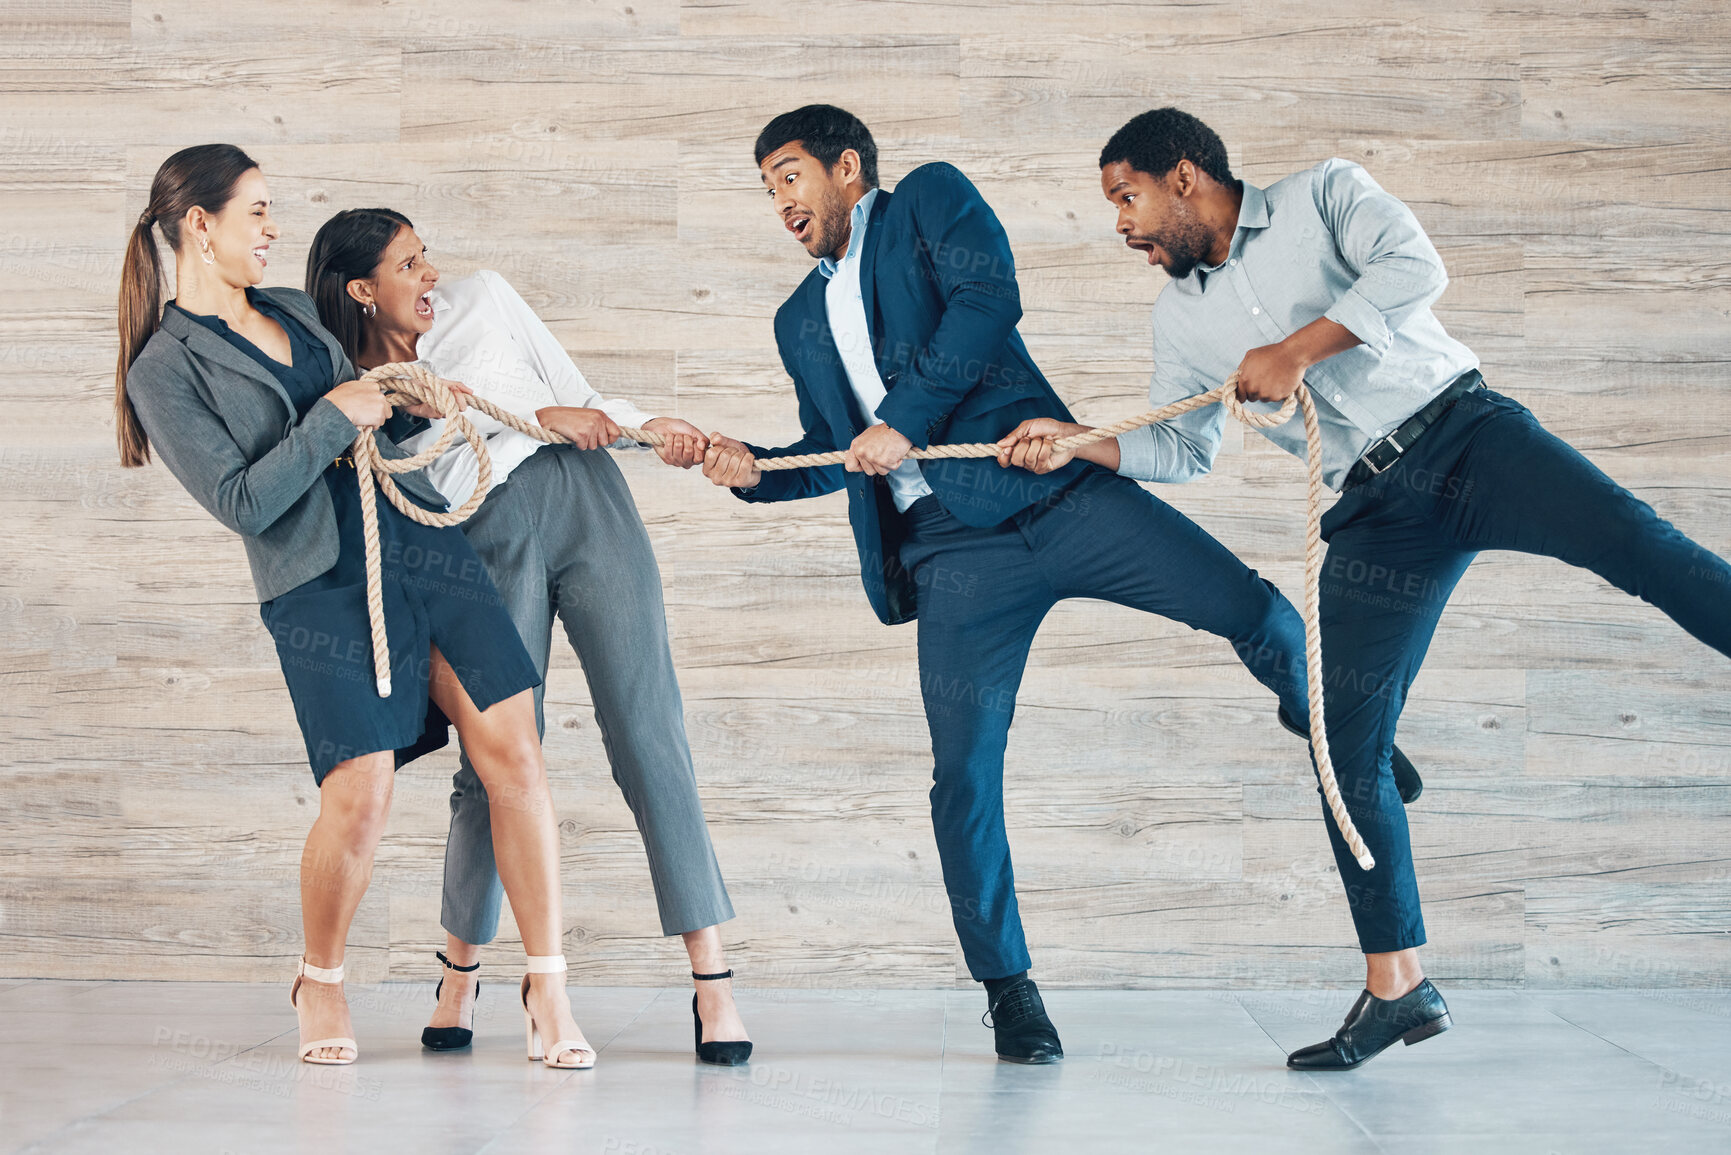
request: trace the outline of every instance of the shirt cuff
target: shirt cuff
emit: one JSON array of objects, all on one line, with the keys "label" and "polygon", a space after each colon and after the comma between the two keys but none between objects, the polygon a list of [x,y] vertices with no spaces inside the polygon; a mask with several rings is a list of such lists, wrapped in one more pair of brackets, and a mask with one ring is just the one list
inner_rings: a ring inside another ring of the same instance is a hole
[{"label": "shirt cuff", "polygon": [[1142,426],[1119,435],[1117,439],[1120,453],[1120,460],[1116,473],[1136,480],[1151,481],[1156,480],[1159,462],[1154,433],[1150,427]]},{"label": "shirt cuff", "polygon": [[1378,358],[1387,353],[1392,344],[1392,334],[1381,311],[1355,289],[1349,289],[1325,312],[1324,316],[1348,329]]}]

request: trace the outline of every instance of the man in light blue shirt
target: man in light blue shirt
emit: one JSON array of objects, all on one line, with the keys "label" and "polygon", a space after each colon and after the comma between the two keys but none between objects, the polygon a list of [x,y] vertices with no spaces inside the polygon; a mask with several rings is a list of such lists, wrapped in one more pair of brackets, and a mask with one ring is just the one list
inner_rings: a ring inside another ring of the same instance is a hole
[{"label": "man in light blue shirt", "polygon": [[[1312,1070],[1353,1069],[1398,1040],[1413,1043],[1449,1028],[1447,1007],[1417,961],[1425,937],[1408,831],[1390,763],[1397,720],[1448,597],[1478,551],[1498,548],[1547,555],[1584,567],[1663,610],[1695,637],[1731,655],[1731,565],[1695,544],[1536,422],[1526,407],[1485,388],[1474,354],[1447,334],[1430,309],[1448,283],[1442,262],[1412,212],[1356,165],[1334,158],[1261,189],[1233,178],[1221,139],[1199,119],[1168,107],[1137,116],[1114,135],[1100,156],[1102,186],[1127,245],[1171,276],[1154,306],[1154,375],[1149,397],[1156,407],[1215,388],[1236,372],[1240,399],[1276,403],[1307,386],[1320,416],[1324,479],[1344,494],[1323,519],[1324,563],[1320,608],[1328,738],[1342,796],[1377,865],[1363,872],[1324,813],[1367,967],[1366,988],[1335,1037],[1289,1055],[1289,1066]],[[1212,406],[1085,448],[1074,455],[1140,480],[1181,483],[1208,473],[1220,442],[1224,410]],[[1034,418],[1001,440],[1001,464],[1041,471],[1067,466],[1073,455],[1054,451],[1052,439],[1084,428],[1068,422]],[[1300,458],[1307,452],[1300,421],[1262,432]]]},{"label": "man in light blue shirt", "polygon": [[[1384,191],[1356,164],[1334,159],[1261,190],[1247,184],[1225,262],[1173,280],[1154,305],[1155,367],[1150,395],[1155,407],[1219,386],[1236,369],[1245,350],[1277,344],[1320,316],[1348,330],[1360,343],[1310,367],[1305,374],[1318,410],[1324,453],[1324,481],[1336,490],[1365,450],[1478,363],[1473,352],[1447,334],[1429,308],[1447,284],[1442,262],[1409,209]],[[1208,472],[1228,416],[1221,406],[1209,406],[1174,420],[1121,436],[1119,473],[1145,480],[1185,482]],[[1290,421],[1267,431],[1269,439],[1301,458],[1307,453],[1302,422]]]}]

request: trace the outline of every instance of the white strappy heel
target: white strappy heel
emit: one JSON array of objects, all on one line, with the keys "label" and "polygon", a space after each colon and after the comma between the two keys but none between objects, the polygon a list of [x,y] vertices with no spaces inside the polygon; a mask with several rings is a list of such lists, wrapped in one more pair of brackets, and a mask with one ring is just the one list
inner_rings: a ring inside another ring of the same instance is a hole
[{"label": "white strappy heel", "polygon": [[[584,1038],[560,1040],[544,1049],[539,1031],[527,1006],[527,997],[530,987],[530,974],[564,973],[568,966],[563,955],[551,956],[527,956],[527,968],[521,986],[521,994],[525,1012],[528,1060],[541,1060],[546,1067],[558,1069],[590,1069],[595,1065],[596,1053]],[[556,1062],[562,1055],[587,1056],[587,1061]]]},{"label": "white strappy heel", "polygon": [[[353,1038],[336,1037],[303,1042],[299,1046],[299,1057],[302,1062],[325,1065],[347,1065],[353,1063],[358,1055],[358,1046]],[[321,968],[308,964],[303,957],[298,962],[296,975],[290,992],[291,1006],[296,1006],[298,1011],[297,996],[304,978],[323,983],[339,984],[343,982],[344,970],[341,965],[335,968]],[[313,1052],[326,1048],[345,1048],[354,1053],[348,1058],[314,1057]]]}]

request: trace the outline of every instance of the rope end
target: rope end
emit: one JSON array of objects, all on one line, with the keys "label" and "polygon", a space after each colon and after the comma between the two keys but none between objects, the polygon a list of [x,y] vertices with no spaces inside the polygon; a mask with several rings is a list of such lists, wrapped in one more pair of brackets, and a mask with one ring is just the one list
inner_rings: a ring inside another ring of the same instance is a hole
[{"label": "rope end", "polygon": [[1375,866],[1375,859],[1368,851],[1357,857],[1357,862],[1361,869],[1368,871],[1372,870]]},{"label": "rope end", "polygon": [[382,698],[387,698],[391,696],[392,686],[389,674],[382,674],[377,679],[377,688],[378,696]]}]

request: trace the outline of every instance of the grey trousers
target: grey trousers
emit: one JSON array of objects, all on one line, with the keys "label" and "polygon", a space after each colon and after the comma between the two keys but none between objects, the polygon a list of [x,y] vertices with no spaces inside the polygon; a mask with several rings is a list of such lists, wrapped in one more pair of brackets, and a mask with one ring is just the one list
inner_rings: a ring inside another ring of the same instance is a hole
[{"label": "grey trousers", "polygon": [[[664,935],[673,935],[717,924],[734,916],[712,847],[697,789],[669,644],[658,567],[645,529],[623,477],[607,451],[546,445],[520,464],[462,527],[486,567],[542,676],[548,668],[553,618],[557,614],[584,670],[612,774],[633,814],[643,839]],[[464,751],[451,798],[452,818],[446,852],[441,921],[447,932],[468,943],[485,944],[496,935],[503,889],[496,870],[486,791]],[[542,685],[534,691],[537,726],[544,732]]]}]

